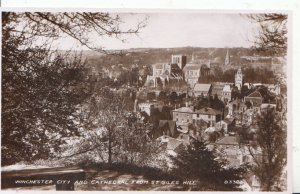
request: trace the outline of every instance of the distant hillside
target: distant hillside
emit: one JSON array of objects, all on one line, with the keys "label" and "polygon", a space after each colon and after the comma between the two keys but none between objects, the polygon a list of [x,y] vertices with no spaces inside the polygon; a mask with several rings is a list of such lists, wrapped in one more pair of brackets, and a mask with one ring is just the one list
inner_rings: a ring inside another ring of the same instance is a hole
[{"label": "distant hillside", "polygon": [[[217,62],[222,64],[224,62],[227,50],[227,48],[212,48],[190,47],[180,47],[178,48],[135,48],[124,50],[122,51],[123,55],[106,55],[92,51],[86,51],[82,54],[87,58],[87,65],[96,67],[100,69],[103,67],[107,67],[118,64],[122,64],[125,66],[129,65],[136,64],[140,66],[147,65],[147,66],[155,63],[166,62],[171,62],[171,54],[182,54],[187,56],[187,60],[188,62],[192,60],[192,56],[194,56],[194,59],[213,59]],[[229,53],[231,61],[235,63],[238,63],[239,56],[248,55],[252,55],[253,51],[248,48],[228,48]]]}]

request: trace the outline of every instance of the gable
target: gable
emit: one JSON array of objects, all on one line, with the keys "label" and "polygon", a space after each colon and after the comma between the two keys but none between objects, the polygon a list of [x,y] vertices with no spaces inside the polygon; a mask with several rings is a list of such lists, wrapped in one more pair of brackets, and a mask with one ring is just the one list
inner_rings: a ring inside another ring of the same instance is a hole
[{"label": "gable", "polygon": [[253,92],[246,97],[262,98],[262,95],[259,93],[261,92],[255,91]]}]

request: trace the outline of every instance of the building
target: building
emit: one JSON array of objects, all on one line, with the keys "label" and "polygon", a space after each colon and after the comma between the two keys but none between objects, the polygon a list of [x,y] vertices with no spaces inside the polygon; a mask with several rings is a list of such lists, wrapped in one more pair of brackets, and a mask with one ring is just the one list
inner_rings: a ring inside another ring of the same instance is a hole
[{"label": "building", "polygon": [[222,93],[221,100],[225,102],[230,102],[231,100],[232,93],[232,89],[230,85],[229,84],[225,84],[222,90]]},{"label": "building", "polygon": [[251,106],[251,108],[256,109],[254,110],[259,111],[260,107],[261,106],[263,102],[263,98],[261,94],[258,90],[257,90],[253,92],[244,98],[245,100],[245,102],[249,102]]},{"label": "building", "polygon": [[195,114],[194,110],[192,108],[188,107],[183,107],[176,109],[172,111],[173,115],[173,121],[175,121],[177,125],[184,129],[187,129],[188,124],[193,123],[193,114]]},{"label": "building", "polygon": [[153,86],[151,87],[156,87],[160,86],[164,87],[171,82],[175,80],[177,81],[179,80],[183,80],[183,76],[182,69],[185,66],[186,62],[186,56],[180,55],[172,56],[172,63],[157,63],[152,65],[152,76],[147,75],[147,79],[146,84]]},{"label": "building", "polygon": [[211,84],[201,84],[197,83],[194,87],[193,92],[195,97],[196,96],[200,96],[209,97],[211,94]]},{"label": "building", "polygon": [[214,82],[213,84],[212,82],[212,86],[211,95],[213,96],[218,95],[216,96],[220,99],[222,98],[222,94],[224,86],[226,83],[220,82]]},{"label": "building", "polygon": [[269,84],[271,85],[267,85],[269,91],[274,94],[276,95],[280,95],[280,88],[279,84],[274,85],[276,84]]},{"label": "building", "polygon": [[243,85],[243,76],[241,68],[240,67],[235,75],[235,86],[239,89],[237,90],[241,90],[241,89]]},{"label": "building", "polygon": [[243,101],[240,99],[236,99],[232,101],[227,104],[228,110],[228,115],[233,116],[231,115],[238,114],[239,114],[247,110],[247,106],[245,105],[244,101]]},{"label": "building", "polygon": [[168,155],[176,156],[179,152],[185,148],[184,142],[182,140],[173,138],[165,135],[158,137],[157,140],[161,145],[161,147],[166,153]]},{"label": "building", "polygon": [[233,118],[225,118],[225,119],[220,121],[216,123],[216,128],[219,129],[223,130],[225,134],[226,133],[234,132],[233,129],[234,131],[235,123],[235,119]]},{"label": "building", "polygon": [[143,103],[138,103],[137,107],[138,109],[138,111],[147,113],[148,116],[152,115],[151,114],[151,110],[156,107],[160,105],[159,104],[158,102],[141,102]]},{"label": "building", "polygon": [[215,126],[215,124],[221,120],[222,114],[220,111],[210,108],[202,108],[204,109],[196,110],[194,114],[193,120],[202,120],[209,124],[209,126]]},{"label": "building", "polygon": [[187,57],[183,55],[172,55],[172,58],[171,63],[173,64],[177,64],[180,69],[182,70],[185,66],[187,62]]},{"label": "building", "polygon": [[228,166],[235,167],[236,167],[240,166],[243,162],[243,154],[240,150],[239,148],[239,144],[236,136],[224,136],[224,137],[220,139],[215,142],[216,149],[219,156],[223,157],[228,160]]},{"label": "building", "polygon": [[201,75],[201,66],[197,64],[187,64],[183,69],[184,78],[186,82],[187,82],[189,86],[193,88],[198,81]]}]

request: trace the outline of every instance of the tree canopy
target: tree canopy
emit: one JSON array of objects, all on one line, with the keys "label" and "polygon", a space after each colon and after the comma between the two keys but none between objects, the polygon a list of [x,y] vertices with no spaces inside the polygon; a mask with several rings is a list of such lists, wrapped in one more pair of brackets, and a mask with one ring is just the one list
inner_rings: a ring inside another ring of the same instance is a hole
[{"label": "tree canopy", "polygon": [[268,13],[264,14],[252,14],[247,16],[253,21],[259,24],[260,29],[259,32],[255,38],[254,43],[254,47],[259,51],[260,51],[274,55],[285,55],[287,51],[287,31],[288,33],[287,24],[288,16],[287,14],[279,13]]},{"label": "tree canopy", "polygon": [[[217,160],[217,159],[213,151],[208,150],[205,143],[198,141],[193,141],[187,148],[186,150],[182,150],[177,156],[171,157],[174,165],[173,169],[173,173],[179,177],[185,180],[196,180],[198,181],[196,190],[217,190],[222,191],[231,190],[239,190],[239,181],[243,179],[243,173],[245,173],[246,167],[235,168],[229,167],[225,168],[225,162]],[[232,184],[226,184],[231,180]]]},{"label": "tree canopy", "polygon": [[82,58],[77,53],[57,50],[52,43],[60,38],[67,36],[72,38],[85,47],[104,53],[108,53],[101,46],[101,42],[97,45],[91,37],[99,38],[105,36],[118,38],[123,41],[122,34],[136,34],[145,25],[144,21],[138,22],[136,27],[124,30],[119,26],[122,22],[119,16],[106,13],[52,12],[2,12],[2,135],[2,166],[22,161],[29,161],[50,157],[60,146],[63,142],[64,137],[79,135],[78,130],[82,127],[79,122],[81,116],[78,112],[81,104],[85,102],[91,95],[94,88],[87,76]]}]

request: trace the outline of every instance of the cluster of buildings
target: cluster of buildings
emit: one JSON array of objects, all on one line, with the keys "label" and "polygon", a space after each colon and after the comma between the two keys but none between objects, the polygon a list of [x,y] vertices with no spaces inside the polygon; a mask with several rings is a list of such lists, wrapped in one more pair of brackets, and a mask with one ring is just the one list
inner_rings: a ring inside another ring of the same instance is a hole
[{"label": "cluster of buildings", "polygon": [[[251,160],[250,154],[244,148],[239,139],[237,132],[239,130],[247,130],[254,133],[257,129],[256,120],[257,115],[269,108],[273,108],[281,114],[286,114],[286,98],[282,98],[280,84],[245,83],[245,78],[241,66],[236,66],[232,67],[228,51],[227,51],[222,69],[235,68],[235,76],[232,78],[233,82],[222,82],[200,83],[200,78],[207,77],[215,74],[214,70],[219,64],[214,63],[209,60],[194,60],[188,61],[186,56],[182,55],[172,55],[170,63],[157,63],[152,65],[152,70],[151,75],[147,75],[145,86],[146,85],[154,90],[156,98],[166,88],[170,85],[180,83],[184,83],[188,86],[185,94],[186,98],[183,103],[174,106],[161,100],[156,99],[151,101],[140,101],[136,99],[134,105],[134,110],[143,122],[150,122],[154,126],[152,131],[146,131],[149,135],[160,143],[166,154],[175,156],[178,152],[192,141],[199,139],[206,141],[209,149],[214,150],[220,158],[226,158],[228,161],[228,166],[239,166]],[[222,108],[213,108],[208,105],[199,109],[195,109],[194,99],[200,98],[209,99],[213,97],[220,100],[223,104]],[[103,75],[113,78],[118,77],[122,71],[129,70],[121,65],[111,66],[111,70],[105,69],[102,71]],[[258,59],[254,57],[244,57],[242,59],[252,63],[256,62],[269,63],[269,58]],[[251,189],[256,191],[259,187],[256,179],[251,177],[253,183],[249,183]],[[241,92],[246,88],[246,93]],[[171,91],[178,93],[180,91]]]},{"label": "cluster of buildings", "polygon": [[[214,150],[219,154],[220,158],[223,157],[228,160],[228,166],[239,166],[251,160],[250,154],[243,148],[238,139],[237,130],[244,129],[254,132],[256,129],[256,116],[266,109],[271,108],[277,109],[278,104],[277,99],[280,98],[280,86],[274,84],[244,83],[244,76],[241,68],[237,68],[234,78],[234,83],[214,82],[207,84],[199,83],[200,76],[210,76],[213,72],[209,62],[205,63],[200,63],[193,61],[187,63],[187,58],[183,55],[172,55],[171,63],[166,63],[154,64],[152,67],[152,75],[147,76],[147,82],[151,84],[153,88],[158,88],[160,83],[162,88],[173,82],[180,80],[184,81],[188,84],[190,89],[186,95],[195,98],[199,97],[208,98],[212,96],[217,96],[224,104],[224,109],[215,109],[210,107],[206,107],[196,110],[192,103],[186,102],[185,106],[177,107],[171,107],[167,104],[158,101],[136,103],[137,112],[144,112],[146,116],[151,117],[153,113],[158,114],[163,112],[163,107],[167,107],[165,114],[169,115],[162,118],[156,118],[156,123],[153,130],[152,137],[160,141],[167,154],[174,155],[184,146],[189,144],[193,140],[201,139],[207,142],[210,149]],[[238,97],[234,97],[233,92],[241,93],[243,85],[248,88],[248,93],[243,96]],[[257,190],[257,180],[252,177],[255,186],[249,183],[252,190]],[[225,59],[224,65],[230,65],[229,57],[227,52]],[[283,113],[287,110],[281,110]]]}]

